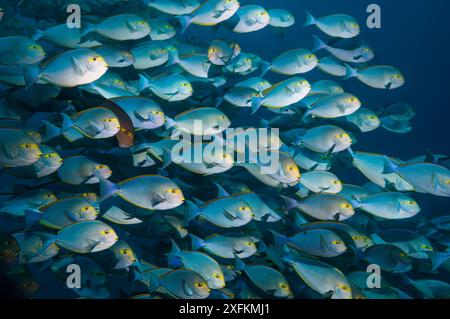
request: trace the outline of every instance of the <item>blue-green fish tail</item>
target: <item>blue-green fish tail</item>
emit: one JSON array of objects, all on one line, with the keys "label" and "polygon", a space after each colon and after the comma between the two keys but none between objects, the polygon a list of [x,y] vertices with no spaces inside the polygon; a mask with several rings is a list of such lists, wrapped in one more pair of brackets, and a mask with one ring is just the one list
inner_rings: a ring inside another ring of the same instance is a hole
[{"label": "blue-green fish tail", "polygon": [[304,27],[314,25],[318,22],[317,21],[316,19],[310,12],[306,11],[306,20],[303,26]]},{"label": "blue-green fish tail", "polygon": [[194,235],[190,234],[189,236],[191,239],[191,249],[194,250],[198,250],[205,246],[205,244],[206,244],[204,240]]}]

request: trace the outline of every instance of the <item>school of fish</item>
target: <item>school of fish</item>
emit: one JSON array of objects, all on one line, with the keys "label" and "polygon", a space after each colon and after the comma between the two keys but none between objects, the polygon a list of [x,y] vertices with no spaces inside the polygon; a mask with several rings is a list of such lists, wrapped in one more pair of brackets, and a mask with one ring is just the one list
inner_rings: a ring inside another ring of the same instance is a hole
[{"label": "school of fish", "polygon": [[[388,135],[410,133],[415,110],[406,102],[392,101],[383,107],[369,108],[363,96],[344,91],[345,82],[358,81],[381,94],[409,84],[397,67],[372,63],[377,51],[361,38],[362,26],[352,15],[332,12],[322,17],[306,11],[302,18],[280,8],[271,9],[234,0],[43,0],[31,2],[4,0],[0,28],[0,282],[11,298],[135,298],[223,299],[294,298],[371,299],[450,298],[450,284],[444,279],[450,271],[450,215],[425,219],[417,193],[450,198],[449,154],[437,155],[430,152],[412,159],[399,159],[393,154],[377,154],[357,143],[359,135],[376,130],[386,130]],[[177,161],[171,152],[181,144],[171,137],[174,131],[200,138],[201,142],[182,141],[183,147],[201,154],[213,143],[229,144],[236,136],[222,136],[228,128],[277,128],[281,134],[263,138],[240,149],[211,154],[201,162]],[[312,32],[314,48],[303,48],[300,40],[291,44],[292,49],[266,60],[233,39],[233,34],[251,34],[265,28],[273,29],[273,41],[283,41],[283,34],[297,22]],[[265,174],[263,161],[237,161],[238,152],[257,154],[270,153],[280,159],[275,170]],[[207,43],[189,34],[194,25],[212,35],[220,27],[229,37]],[[66,24],[66,8],[76,3],[81,11],[81,29]],[[79,287],[67,287],[68,266],[78,265],[81,276]],[[366,177],[366,185],[347,184],[342,178],[348,171]],[[307,80],[310,72],[322,73],[326,79],[314,82]],[[284,78],[276,84],[269,80],[274,73]]]}]

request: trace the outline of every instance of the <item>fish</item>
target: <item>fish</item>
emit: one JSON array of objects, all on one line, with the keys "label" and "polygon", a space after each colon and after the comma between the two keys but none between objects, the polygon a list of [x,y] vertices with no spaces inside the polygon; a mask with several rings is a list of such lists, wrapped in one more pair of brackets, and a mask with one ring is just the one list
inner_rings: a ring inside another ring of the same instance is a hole
[{"label": "fish", "polygon": [[140,80],[139,91],[149,88],[154,94],[160,98],[171,102],[176,101],[182,101],[190,97],[193,93],[193,89],[191,83],[182,75],[177,74],[173,74],[168,76],[153,80],[145,76],[141,76]]},{"label": "fish", "polygon": [[42,155],[42,152],[38,144],[27,134],[21,130],[14,128],[0,128],[0,167],[18,167],[31,165],[40,159]]},{"label": "fish", "polygon": [[233,259],[237,256],[242,259],[248,258],[257,253],[256,239],[249,236],[241,236],[232,233],[228,234],[214,234],[204,239],[202,239],[192,234],[189,235],[192,242],[192,249],[195,250],[202,249],[210,253],[223,258]]},{"label": "fish", "polygon": [[30,39],[25,37],[15,36],[11,36],[7,37],[0,37],[0,54],[1,52],[0,64],[5,65],[9,65],[13,66],[21,64],[24,65],[30,65],[35,64],[41,62],[45,58],[46,54],[43,48],[38,44],[34,41]]},{"label": "fish", "polygon": [[421,209],[417,202],[409,196],[402,193],[394,192],[385,192],[383,193],[371,195],[361,200],[355,199],[353,202],[356,207],[365,211],[377,217],[389,219],[401,219],[413,217],[419,213]]},{"label": "fish", "polygon": [[128,40],[136,40],[141,39],[149,35],[150,31],[150,27],[147,21],[139,16],[134,14],[119,14],[104,19],[98,23],[89,25],[82,31],[83,35],[94,32],[111,39],[119,41]]},{"label": "fish", "polygon": [[79,156],[77,155],[66,158],[61,166],[57,171],[58,175],[63,182],[74,185],[87,184],[95,184],[100,182],[100,178],[108,178],[111,176],[112,172],[108,165],[97,163],[84,156]]},{"label": "fish", "polygon": [[66,51],[55,57],[39,68],[28,66],[24,67],[23,73],[26,85],[29,86],[41,80],[47,83],[63,87],[73,87],[94,82],[107,72],[108,66],[104,58],[94,51],[90,49],[75,49]]},{"label": "fish", "polygon": [[404,85],[405,81],[404,77],[400,71],[395,68],[391,66],[372,66],[358,70],[346,64],[346,79],[349,79],[355,77],[362,82],[367,85],[373,88],[391,90],[396,89]]},{"label": "fish", "polygon": [[157,210],[167,210],[177,207],[183,203],[185,199],[181,190],[173,181],[165,177],[157,175],[142,175],[127,179],[116,184],[104,178],[100,179],[101,193],[102,201],[111,196],[116,195],[135,206],[146,209]]},{"label": "fish", "polygon": [[240,6],[239,1],[235,0],[208,0],[203,3],[188,15],[184,15],[180,16],[179,21],[181,25],[181,33],[184,33],[191,23],[203,26],[213,26],[230,18],[236,13]]},{"label": "fish", "polygon": [[300,74],[307,73],[314,69],[317,65],[319,61],[315,55],[308,50],[304,49],[292,49],[282,53],[276,57],[263,69],[262,74],[263,75],[269,70],[273,72],[278,73],[285,75],[295,75]]},{"label": "fish", "polygon": [[218,263],[214,259],[207,255],[200,252],[192,251],[182,251],[172,239],[172,250],[168,254],[169,264],[173,267],[179,266],[183,266],[183,268],[193,270],[199,273],[206,281],[208,285],[211,289],[221,289],[225,287],[225,283],[224,276],[220,267]]},{"label": "fish", "polygon": [[358,47],[356,49],[350,50],[341,49],[336,47],[333,47],[327,44],[317,36],[313,36],[315,41],[315,46],[313,50],[315,52],[323,49],[327,50],[331,54],[338,59],[343,62],[350,63],[364,63],[369,62],[374,59],[375,55],[373,50],[367,43],[363,43]]},{"label": "fish", "polygon": [[312,14],[307,11],[306,14],[306,20],[304,26],[314,25],[323,32],[328,35],[333,37],[342,38],[352,38],[358,36],[360,33],[360,27],[358,21],[353,17],[348,15],[342,14],[337,14],[316,18]]},{"label": "fish", "polygon": [[109,67],[127,67],[135,63],[134,57],[131,52],[125,49],[119,47],[113,46],[109,46],[105,45],[95,49],[105,60]]},{"label": "fish", "polygon": [[149,98],[141,97],[125,97],[121,98],[115,98],[110,100],[115,103],[125,111],[130,118],[132,122],[133,126],[135,130],[150,130],[158,128],[164,125],[166,120],[165,115],[159,104]]},{"label": "fish", "polygon": [[[229,20],[233,24],[232,31],[238,33],[245,33],[254,32],[262,29],[269,25],[271,18],[268,12],[263,7],[256,5],[248,5],[246,6],[241,6],[237,11],[235,15],[230,19],[224,22],[226,25]],[[234,21],[233,17],[237,17],[236,22]]]}]

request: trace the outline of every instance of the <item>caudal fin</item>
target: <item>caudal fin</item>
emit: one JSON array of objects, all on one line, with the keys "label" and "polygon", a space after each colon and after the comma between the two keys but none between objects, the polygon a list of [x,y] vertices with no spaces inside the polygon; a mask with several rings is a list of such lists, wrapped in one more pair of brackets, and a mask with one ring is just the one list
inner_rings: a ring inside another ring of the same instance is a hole
[{"label": "caudal fin", "polygon": [[252,97],[252,115],[255,114],[264,102],[264,98],[262,97]]},{"label": "caudal fin", "polygon": [[314,42],[313,52],[315,52],[319,51],[328,47],[328,45],[322,40],[319,37],[313,34]]},{"label": "caudal fin", "polygon": [[184,226],[188,225],[191,220],[200,215],[201,211],[201,209],[191,201],[190,200],[186,200],[186,208],[185,217],[183,223]]},{"label": "caudal fin", "polygon": [[270,63],[266,61],[261,61],[260,64],[261,69],[261,73],[260,77],[263,77],[272,67],[271,63]]},{"label": "caudal fin", "polygon": [[100,191],[101,197],[100,201],[103,201],[115,194],[118,190],[119,189],[117,185],[110,181],[104,178],[100,178]]},{"label": "caudal fin", "polygon": [[346,70],[346,75],[344,79],[345,80],[359,76],[358,75],[358,70],[354,68],[347,64],[345,64]]},{"label": "caudal fin", "polygon": [[185,32],[192,22],[193,17],[189,15],[183,15],[181,16],[178,17],[179,24],[180,22],[181,32],[179,33],[183,34]]},{"label": "caudal fin", "polygon": [[40,221],[42,217],[42,213],[40,211],[28,209],[25,212],[25,219],[26,229],[30,229],[32,226],[36,225]]},{"label": "caudal fin", "polygon": [[315,25],[317,22],[316,18],[310,13],[311,12],[306,11],[306,20],[303,26],[304,27],[312,25]]},{"label": "caudal fin", "polygon": [[45,120],[41,121],[44,123],[45,131],[45,135],[44,140],[45,142],[50,140],[60,135],[61,133],[61,129],[55,125]]},{"label": "caudal fin", "polygon": [[28,65],[24,65],[23,67],[22,65],[23,71],[23,73],[26,87],[30,87],[31,86],[37,82],[41,75],[41,72],[39,68],[33,67]]},{"label": "caudal fin", "polygon": [[190,239],[191,237],[191,249],[194,250],[198,250],[205,246],[205,241],[202,239],[194,235],[190,234],[189,235]]},{"label": "caudal fin", "polygon": [[276,247],[280,247],[288,243],[289,242],[289,238],[286,236],[273,230],[270,230],[273,236],[275,244]]}]

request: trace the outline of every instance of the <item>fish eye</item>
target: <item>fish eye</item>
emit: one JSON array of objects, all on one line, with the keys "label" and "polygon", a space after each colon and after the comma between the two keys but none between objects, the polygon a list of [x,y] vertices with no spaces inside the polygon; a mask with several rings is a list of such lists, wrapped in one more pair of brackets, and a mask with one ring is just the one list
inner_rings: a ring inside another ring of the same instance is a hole
[{"label": "fish eye", "polygon": [[288,285],[284,283],[280,283],[279,286],[282,290],[283,288],[283,290],[288,288]]},{"label": "fish eye", "polygon": [[177,194],[180,193],[180,189],[176,188],[173,188],[169,189],[169,192],[173,194]]},{"label": "fish eye", "polygon": [[248,63],[250,63],[252,60],[249,58],[245,58],[244,61]]},{"label": "fish eye", "polygon": [[84,206],[82,209],[82,210],[87,211],[91,208],[88,206]]},{"label": "fish eye", "polygon": [[446,185],[450,185],[450,179],[447,179],[445,182]]},{"label": "fish eye", "polygon": [[405,257],[407,255],[403,252],[402,251],[399,255],[402,257]]},{"label": "fish eye", "polygon": [[341,245],[342,243],[342,241],[338,240],[333,240],[331,243],[334,245]]},{"label": "fish eye", "polygon": [[408,204],[412,206],[416,205],[417,203],[414,201],[409,201]]},{"label": "fish eye", "polygon": [[247,211],[249,208],[246,206],[242,206],[241,205],[240,210],[245,211]]},{"label": "fish eye", "polygon": [[218,279],[223,279],[223,276],[220,274],[216,273],[215,275],[214,273],[214,277]]},{"label": "fish eye", "polygon": [[108,235],[110,233],[109,229],[107,229],[103,231],[103,234]]},{"label": "fish eye", "polygon": [[128,253],[128,249],[124,248],[126,249],[124,249],[120,252],[125,255],[129,254]]},{"label": "fish eye", "polygon": [[357,27],[358,27],[360,26],[356,23],[353,23],[352,26],[356,28]]},{"label": "fish eye", "polygon": [[205,286],[206,284],[203,282],[196,282],[194,285],[199,288],[201,288]]},{"label": "fish eye", "polygon": [[247,246],[251,246],[251,247],[256,245],[254,244],[256,243],[250,241],[245,243]]},{"label": "fish eye", "polygon": [[342,203],[340,207],[345,209],[349,209],[352,208],[352,205],[347,203]]},{"label": "fish eye", "polygon": [[340,184],[341,183],[340,180],[334,180],[333,183],[336,184]]}]

